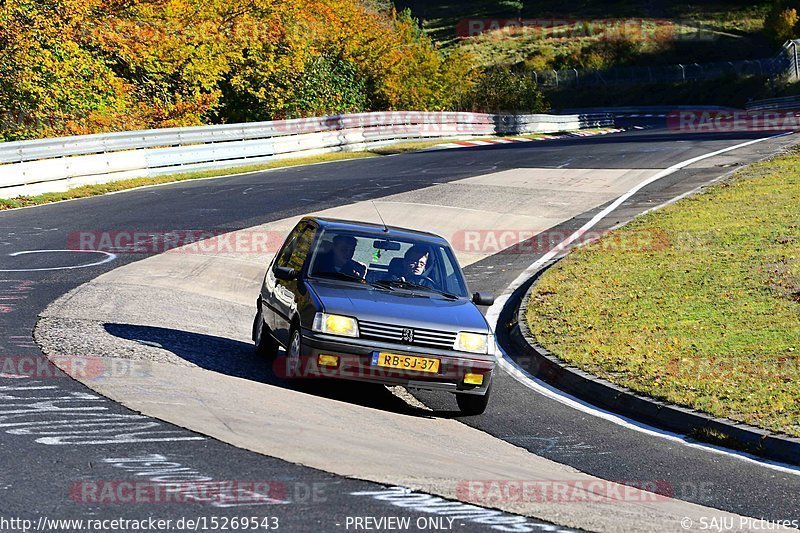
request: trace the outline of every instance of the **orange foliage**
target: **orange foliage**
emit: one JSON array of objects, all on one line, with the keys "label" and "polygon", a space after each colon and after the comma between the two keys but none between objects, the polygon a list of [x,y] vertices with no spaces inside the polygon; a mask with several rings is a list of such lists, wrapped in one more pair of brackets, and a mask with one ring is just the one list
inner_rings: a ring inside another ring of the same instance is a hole
[{"label": "orange foliage", "polygon": [[467,57],[455,56],[445,59],[409,16],[379,9],[366,0],[6,0],[0,12],[0,140],[140,128],[192,125],[213,121],[252,120],[309,114],[388,109],[447,109],[458,105],[461,93],[469,91],[476,79]]}]

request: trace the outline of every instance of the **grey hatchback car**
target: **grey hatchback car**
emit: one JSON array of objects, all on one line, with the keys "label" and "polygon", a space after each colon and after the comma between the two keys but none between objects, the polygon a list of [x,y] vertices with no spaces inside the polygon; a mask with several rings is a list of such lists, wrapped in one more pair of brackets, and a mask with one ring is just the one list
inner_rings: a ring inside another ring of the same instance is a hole
[{"label": "grey hatchback car", "polygon": [[252,333],[257,353],[276,358],[282,346],[287,355],[276,359],[275,371],[287,378],[338,378],[454,393],[462,414],[476,415],[484,412],[488,402],[495,363],[495,340],[490,327],[476,305],[492,305],[493,297],[479,293],[470,296],[460,267],[450,246],[444,238],[429,233],[352,221],[306,217],[295,226],[268,268],[260,293]]}]

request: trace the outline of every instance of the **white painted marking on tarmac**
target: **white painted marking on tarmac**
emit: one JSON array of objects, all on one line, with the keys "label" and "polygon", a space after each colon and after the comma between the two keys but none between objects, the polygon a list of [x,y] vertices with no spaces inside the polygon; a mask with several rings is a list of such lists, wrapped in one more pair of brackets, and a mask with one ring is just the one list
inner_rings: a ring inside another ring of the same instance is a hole
[{"label": "white painted marking on tarmac", "polygon": [[35,381],[22,384],[0,386],[0,431],[13,435],[32,436],[37,443],[47,445],[117,445],[129,443],[149,443],[205,440],[206,438],[178,428],[173,429],[161,422],[142,415],[111,413],[109,409],[111,402],[99,396],[81,392],[69,392],[52,385],[42,385]]},{"label": "white painted marking on tarmac", "polygon": [[[212,478],[158,453],[139,456],[116,458],[104,458],[103,462],[124,470],[135,476],[144,477],[150,482],[164,486],[165,490],[172,497],[185,502],[209,503],[213,506],[220,508],[291,504],[288,500],[274,498],[261,492],[270,492],[270,484],[266,482],[251,482],[217,481]],[[278,483],[272,490],[283,489],[283,483]]]},{"label": "white painted marking on tarmac", "polygon": [[115,260],[117,256],[110,252],[95,250],[72,250],[58,249],[56,250],[33,250],[21,251],[9,254],[10,257],[17,257],[23,255],[47,253],[87,253],[102,254],[106,256],[102,260],[93,262],[88,264],[43,268],[25,269],[0,269],[0,272],[36,272],[45,271],[70,270],[98,266]]},{"label": "white painted marking on tarmac", "polygon": [[[563,392],[533,376],[518,366],[498,344],[498,351],[501,355],[497,362],[509,375],[528,388],[544,396],[577,410],[651,436],[660,437],[685,446],[732,457],[767,468],[794,475],[800,475],[800,467],[765,459],[746,453],[723,448],[714,445],[688,441],[686,436],[656,428],[600,408]],[[514,280],[487,311],[486,318],[492,328],[497,330],[500,313],[512,294],[546,264],[567,251],[568,247],[605,217],[646,186],[697,162],[731,151],[768,140],[793,134],[782,133],[773,136],[757,139],[712,152],[686,160],[671,166],[642,181],[594,216],[591,220],[533,263]]]},{"label": "white painted marking on tarmac", "polygon": [[[29,296],[35,282],[30,280],[0,280],[0,303],[0,314],[13,312],[17,307],[18,303],[24,300]],[[16,345],[22,347],[30,342],[30,338],[26,338],[19,336],[8,336],[9,340]],[[5,284],[10,284],[7,288]]]},{"label": "white painted marking on tarmac", "polygon": [[572,531],[566,528],[533,520],[524,516],[515,515],[454,500],[450,500],[411,490],[404,487],[395,486],[379,490],[350,492],[350,496],[367,496],[379,501],[386,502],[394,506],[422,513],[428,513],[441,516],[447,516],[455,521],[477,523],[494,530],[523,532],[546,531],[555,533]]}]

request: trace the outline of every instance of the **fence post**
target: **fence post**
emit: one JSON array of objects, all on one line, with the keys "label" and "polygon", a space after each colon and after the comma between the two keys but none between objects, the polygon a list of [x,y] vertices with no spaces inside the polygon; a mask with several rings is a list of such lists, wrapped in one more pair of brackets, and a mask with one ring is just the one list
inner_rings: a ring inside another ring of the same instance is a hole
[{"label": "fence post", "polygon": [[686,81],[685,73],[685,69],[683,65],[681,64],[677,65],[680,67],[682,74],[682,81]]},{"label": "fence post", "polygon": [[791,41],[793,49],[794,60],[795,80],[800,79],[800,66],[798,63],[798,56],[797,41]]},{"label": "fence post", "polygon": [[573,69],[575,73],[575,86],[578,87],[579,85],[579,77],[578,70],[575,68],[573,68]]},{"label": "fence post", "polygon": [[559,85],[559,80],[558,73],[555,69],[553,70],[555,77],[556,87],[560,86]]}]

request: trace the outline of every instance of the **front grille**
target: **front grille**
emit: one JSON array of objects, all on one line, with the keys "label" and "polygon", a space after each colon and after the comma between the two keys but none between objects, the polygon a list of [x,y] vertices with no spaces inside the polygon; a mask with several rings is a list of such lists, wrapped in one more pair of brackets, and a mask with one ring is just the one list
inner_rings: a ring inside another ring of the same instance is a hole
[{"label": "front grille", "polygon": [[[456,339],[457,333],[446,332],[426,329],[412,328],[390,324],[371,322],[359,321],[360,338],[417,346],[424,346],[448,349],[452,349]],[[404,339],[404,330],[409,329],[413,331],[413,340],[410,342]]]}]

